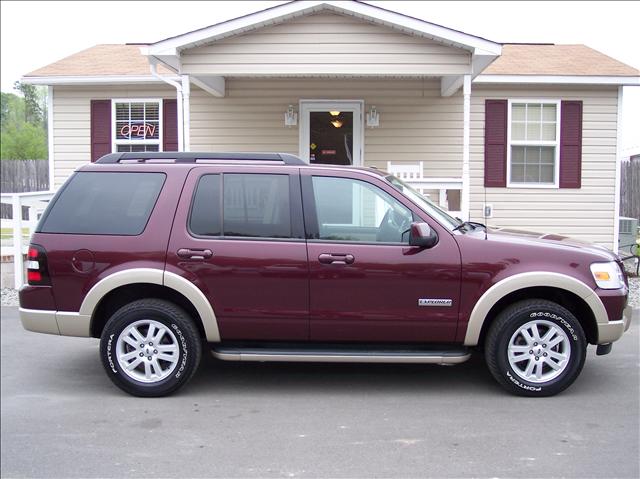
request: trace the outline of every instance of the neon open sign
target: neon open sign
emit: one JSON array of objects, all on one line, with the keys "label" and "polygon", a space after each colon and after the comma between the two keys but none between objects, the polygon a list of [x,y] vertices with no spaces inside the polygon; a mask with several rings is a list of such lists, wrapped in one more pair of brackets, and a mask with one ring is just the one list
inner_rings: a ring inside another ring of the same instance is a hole
[{"label": "neon open sign", "polygon": [[144,123],[142,124],[123,125],[119,132],[122,137],[130,137],[151,138],[155,137],[156,125],[152,124]]}]

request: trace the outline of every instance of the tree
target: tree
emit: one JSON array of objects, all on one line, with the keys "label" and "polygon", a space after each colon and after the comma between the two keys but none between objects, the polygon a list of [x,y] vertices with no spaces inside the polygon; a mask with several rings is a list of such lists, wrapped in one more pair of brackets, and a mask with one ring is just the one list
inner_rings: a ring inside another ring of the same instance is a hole
[{"label": "tree", "polygon": [[24,95],[21,96],[11,93],[2,93],[0,103],[0,159],[46,159],[48,155],[47,147],[46,104],[46,97],[42,88],[16,82],[15,88]]},{"label": "tree", "polygon": [[2,130],[0,137],[0,158],[17,160],[28,159],[46,159],[48,155],[48,148],[46,131],[40,126],[29,123],[23,123],[19,125],[10,125]]},{"label": "tree", "polygon": [[46,116],[46,105],[44,91],[33,85],[23,83],[16,81],[14,85],[15,89],[22,93],[24,100],[24,121],[33,124],[44,124]]}]

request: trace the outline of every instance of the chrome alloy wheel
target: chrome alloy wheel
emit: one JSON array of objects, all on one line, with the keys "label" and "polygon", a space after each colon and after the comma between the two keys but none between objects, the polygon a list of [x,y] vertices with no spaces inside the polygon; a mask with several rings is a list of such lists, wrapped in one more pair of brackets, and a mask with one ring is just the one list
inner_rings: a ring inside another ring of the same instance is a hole
[{"label": "chrome alloy wheel", "polygon": [[178,342],[174,334],[166,325],[154,320],[144,319],[135,322],[127,326],[119,335],[116,346],[116,353],[119,366],[126,375],[135,380],[146,383],[153,383],[163,380],[172,373],[178,364],[179,354]]},{"label": "chrome alloy wheel", "polygon": [[508,347],[508,360],[512,369],[521,379],[533,383],[542,383],[547,382],[559,376],[567,367],[571,354],[571,346],[569,338],[565,331],[554,323],[544,320],[534,320],[522,325],[511,337]]}]

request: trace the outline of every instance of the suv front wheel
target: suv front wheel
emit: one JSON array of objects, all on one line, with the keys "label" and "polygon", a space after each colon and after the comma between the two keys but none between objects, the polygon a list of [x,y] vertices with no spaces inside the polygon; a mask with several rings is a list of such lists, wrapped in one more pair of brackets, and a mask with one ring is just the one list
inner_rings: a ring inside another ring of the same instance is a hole
[{"label": "suv front wheel", "polygon": [[124,391],[134,395],[147,397],[162,396],[172,393],[186,383],[194,374],[200,361],[202,345],[198,331],[191,318],[180,308],[172,303],[157,299],[142,299],[124,306],[114,313],[106,324],[101,337],[100,348],[101,361],[111,380]]},{"label": "suv front wheel", "polygon": [[488,366],[493,376],[505,389],[516,394],[526,396],[550,396],[558,393],[570,386],[580,373],[585,360],[586,350],[586,339],[581,325],[572,313],[558,304],[547,300],[534,299],[521,301],[510,306],[501,312],[491,326],[485,342],[485,355]]}]

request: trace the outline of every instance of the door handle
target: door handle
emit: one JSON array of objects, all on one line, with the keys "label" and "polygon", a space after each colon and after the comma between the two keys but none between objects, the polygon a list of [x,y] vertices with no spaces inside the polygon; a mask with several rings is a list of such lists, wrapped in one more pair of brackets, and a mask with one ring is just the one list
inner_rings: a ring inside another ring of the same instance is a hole
[{"label": "door handle", "polygon": [[350,254],[323,253],[318,256],[319,262],[323,264],[353,264],[355,260],[354,255]]},{"label": "door handle", "polygon": [[181,258],[186,259],[207,259],[213,257],[213,252],[209,249],[198,249],[182,248],[177,251],[177,255]]}]

